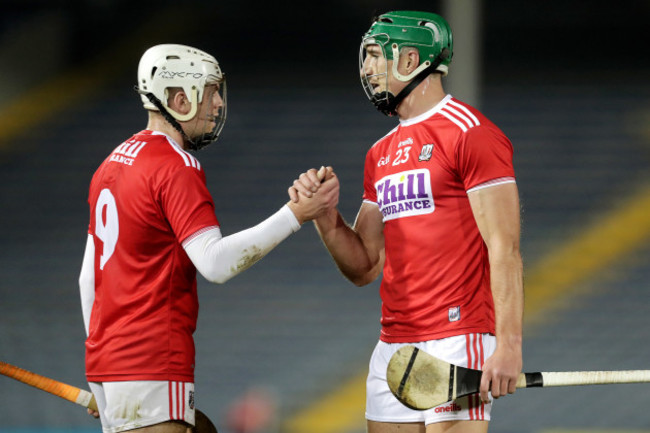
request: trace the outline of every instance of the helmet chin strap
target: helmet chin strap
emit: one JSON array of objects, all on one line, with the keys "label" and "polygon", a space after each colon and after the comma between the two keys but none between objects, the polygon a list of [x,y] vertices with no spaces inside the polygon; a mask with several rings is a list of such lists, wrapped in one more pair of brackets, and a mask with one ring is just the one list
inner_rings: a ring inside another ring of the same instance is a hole
[{"label": "helmet chin strap", "polygon": [[153,93],[149,92],[146,93],[139,90],[140,89],[136,86],[135,90],[139,93],[144,94],[156,107],[163,116],[167,122],[179,132],[189,145],[188,147],[192,150],[198,150],[206,146],[210,141],[199,140],[198,142],[189,138],[189,137],[184,131],[181,126],[178,122],[165,108],[161,102]]},{"label": "helmet chin strap", "polygon": [[397,115],[397,106],[431,73],[449,56],[449,50],[445,47],[441,52],[426,69],[424,69],[406,86],[395,96],[387,90],[373,95],[371,100],[378,110],[388,116],[393,116]]}]

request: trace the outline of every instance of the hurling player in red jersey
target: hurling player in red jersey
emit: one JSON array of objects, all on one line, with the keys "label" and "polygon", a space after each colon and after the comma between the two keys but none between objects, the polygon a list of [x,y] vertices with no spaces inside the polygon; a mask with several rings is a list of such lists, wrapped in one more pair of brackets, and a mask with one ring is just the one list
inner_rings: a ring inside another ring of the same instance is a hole
[{"label": "hurling player in red jersey", "polygon": [[[440,77],[447,74],[453,51],[451,28],[441,16],[427,12],[395,11],[379,16],[361,40],[360,65],[362,83],[369,99],[383,114],[399,117],[399,124],[370,148],[366,155],[363,200],[354,225],[349,227],[335,207],[315,220],[316,228],[341,272],[357,286],[368,284],[381,275],[382,314],[380,339],[371,357],[367,386],[366,415],[369,433],[404,432],[487,432],[492,399],[515,392],[516,379],[522,368],[523,271],[519,248],[520,226],[519,200],[512,161],[513,147],[505,135],[479,111],[445,93]],[[386,367],[392,353],[408,342],[448,362],[483,371],[480,392],[425,411],[410,410],[391,394],[386,381]],[[335,176],[321,183],[314,169],[302,174],[289,189],[290,198],[297,204],[331,182],[338,183]]]},{"label": "hurling player in red jersey", "polygon": [[86,376],[97,401],[103,430],[107,433],[129,430],[164,432],[183,432],[195,423],[194,380],[195,351],[193,338],[198,312],[196,271],[212,282],[222,283],[254,264],[307,221],[324,212],[338,200],[338,185],[331,183],[311,200],[298,203],[289,202],[274,214],[254,227],[223,237],[215,213],[202,165],[188,150],[197,150],[216,140],[226,118],[226,82],[217,60],[203,51],[183,45],[165,44],[152,47],[143,54],[139,64],[137,89],[149,116],[147,127],[118,145],[94,173],[89,190],[90,219],[85,253],[79,280],[83,314],[86,331]]}]

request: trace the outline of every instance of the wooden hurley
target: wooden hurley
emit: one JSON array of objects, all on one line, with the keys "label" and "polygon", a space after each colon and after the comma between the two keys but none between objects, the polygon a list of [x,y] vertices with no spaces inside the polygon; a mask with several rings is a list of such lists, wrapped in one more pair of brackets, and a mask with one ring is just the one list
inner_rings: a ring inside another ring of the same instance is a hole
[{"label": "wooden hurley", "polygon": [[88,391],[45,377],[4,362],[0,362],[0,373],[6,376],[57,396],[95,411],[97,411],[97,404],[92,393]]},{"label": "wooden hurley", "polygon": [[[94,395],[90,392],[40,375],[23,369],[7,363],[0,361],[0,374],[1,374],[29,385],[90,409],[94,411],[98,410],[96,401]],[[195,411],[195,426],[187,429],[187,433],[217,433],[217,429],[209,418],[202,412],[197,409]]]},{"label": "wooden hurley", "polygon": [[[479,391],[482,371],[470,369],[445,362],[411,345],[401,347],[392,357],[387,367],[387,379],[389,387],[398,400],[408,407],[418,410],[425,410]],[[546,387],[635,383],[643,383],[650,382],[650,370],[626,370],[622,371],[587,371],[565,372],[537,372],[520,374],[516,383],[517,388]]]}]

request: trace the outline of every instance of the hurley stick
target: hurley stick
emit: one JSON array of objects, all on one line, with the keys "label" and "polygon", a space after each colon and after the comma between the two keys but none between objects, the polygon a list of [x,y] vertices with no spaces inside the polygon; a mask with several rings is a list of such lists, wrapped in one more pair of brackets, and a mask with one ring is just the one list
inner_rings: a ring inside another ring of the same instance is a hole
[{"label": "hurley stick", "polygon": [[[0,361],[0,374],[4,375],[72,402],[97,412],[97,404],[94,396],[91,392],[57,381]],[[217,429],[209,418],[197,408],[195,411],[195,426],[187,429],[187,433],[217,433]]]},{"label": "hurley stick", "polygon": [[91,392],[51,379],[23,369],[4,362],[0,362],[0,373],[6,376],[57,396],[95,411],[97,411],[97,405],[94,397]]},{"label": "hurley stick", "polygon": [[[479,392],[482,371],[465,368],[447,363],[411,345],[406,345],[398,350],[392,357],[387,367],[387,379],[389,387],[398,400],[408,407],[419,410],[425,410],[456,399],[460,397]],[[521,373],[517,381],[516,388],[545,387],[637,383],[650,382],[650,370],[624,370],[622,371],[593,371]]]}]

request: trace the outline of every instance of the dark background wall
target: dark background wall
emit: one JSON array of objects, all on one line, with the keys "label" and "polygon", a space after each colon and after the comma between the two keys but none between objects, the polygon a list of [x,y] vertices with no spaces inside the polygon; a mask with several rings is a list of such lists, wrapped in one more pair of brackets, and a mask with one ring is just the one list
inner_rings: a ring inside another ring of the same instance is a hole
[{"label": "dark background wall", "polygon": [[[248,76],[255,70],[277,70],[288,73],[294,68],[289,81],[302,80],[314,73],[328,72],[335,81],[348,80],[350,68],[355,68],[360,36],[376,14],[392,9],[418,9],[442,12],[447,6],[443,1],[345,1],[313,2],[302,5],[282,5],[263,2],[157,1],[154,8],[150,2],[136,1],[4,0],[0,27],[4,44],[11,44],[20,26],[39,17],[52,16],[50,24],[59,34],[57,44],[51,37],[49,46],[30,46],[19,57],[40,53],[33,61],[55,50],[61,66],[77,65],[99,55],[117,41],[128,40],[137,29],[149,28],[145,40],[131,40],[129,53],[135,61],[144,49],[153,43],[167,41],[171,37],[195,44],[216,55],[233,77]],[[646,45],[648,33],[646,23],[650,7],[649,2],[629,0],[616,3],[606,0],[550,2],[524,2],[503,0],[496,2],[465,2],[474,5],[481,5],[482,47],[486,82],[497,81],[505,74],[520,76],[523,71],[558,72],[596,71],[634,73],[647,64]],[[38,33],[45,34],[51,30],[40,26]],[[171,15],[164,13],[171,7],[176,9]],[[459,31],[454,37],[463,38]]]}]

